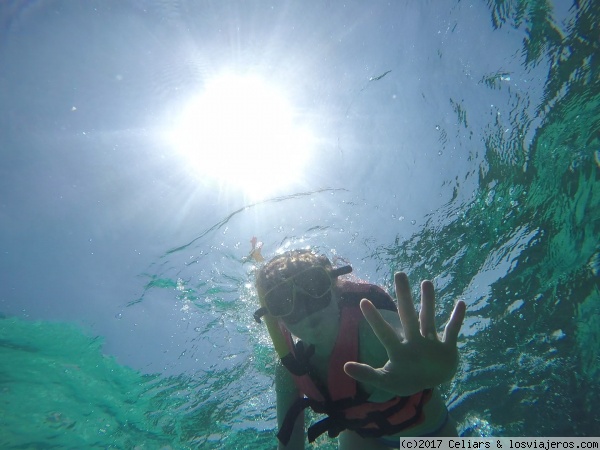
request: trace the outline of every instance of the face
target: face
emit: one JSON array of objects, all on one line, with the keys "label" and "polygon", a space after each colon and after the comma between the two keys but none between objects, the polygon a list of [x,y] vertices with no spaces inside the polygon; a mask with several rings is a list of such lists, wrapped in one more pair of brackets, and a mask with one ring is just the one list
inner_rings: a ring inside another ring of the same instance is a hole
[{"label": "face", "polygon": [[321,266],[314,266],[301,271],[275,285],[264,294],[263,299],[271,315],[284,319],[287,324],[294,324],[315,313],[327,307],[331,302],[333,282],[329,271]]},{"label": "face", "polygon": [[331,301],[323,308],[313,312],[304,310],[305,314],[300,319],[289,322],[285,316],[281,318],[285,325],[291,333],[304,341],[312,343],[322,343],[323,341],[334,340],[337,335],[339,323],[339,309],[337,305],[337,295],[333,289]]}]

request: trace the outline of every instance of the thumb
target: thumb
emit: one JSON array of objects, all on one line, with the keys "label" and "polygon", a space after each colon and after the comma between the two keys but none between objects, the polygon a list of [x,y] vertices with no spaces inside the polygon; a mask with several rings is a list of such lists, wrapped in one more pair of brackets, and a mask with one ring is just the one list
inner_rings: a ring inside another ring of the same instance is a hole
[{"label": "thumb", "polygon": [[379,371],[368,365],[355,362],[347,362],[344,366],[344,370],[347,375],[351,377],[360,382],[364,383],[377,385],[381,377],[381,373]]}]

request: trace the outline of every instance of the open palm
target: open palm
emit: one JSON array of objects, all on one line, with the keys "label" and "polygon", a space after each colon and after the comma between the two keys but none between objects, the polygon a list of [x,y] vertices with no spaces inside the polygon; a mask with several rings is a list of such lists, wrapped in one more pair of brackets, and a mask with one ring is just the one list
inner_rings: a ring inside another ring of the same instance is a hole
[{"label": "open palm", "polygon": [[421,286],[421,311],[418,317],[414,306],[407,275],[400,272],[395,274],[395,285],[397,297],[398,312],[404,331],[404,338],[385,320],[369,300],[363,299],[360,305],[362,312],[377,337],[385,348],[389,359],[383,367],[377,368],[356,362],[347,362],[344,367],[345,372],[359,382],[368,384],[375,388],[401,396],[407,396],[438,385],[451,379],[455,374],[458,362],[457,338],[465,316],[466,306],[462,300],[457,303],[447,324],[442,339],[438,337],[435,324],[435,296],[433,284],[429,281],[422,281]]}]

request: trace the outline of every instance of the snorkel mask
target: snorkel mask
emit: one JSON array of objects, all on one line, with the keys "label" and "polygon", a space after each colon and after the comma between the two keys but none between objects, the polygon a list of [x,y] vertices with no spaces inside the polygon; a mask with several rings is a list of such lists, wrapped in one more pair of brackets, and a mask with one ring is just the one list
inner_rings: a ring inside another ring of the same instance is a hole
[{"label": "snorkel mask", "polygon": [[[331,301],[333,286],[337,277],[350,273],[353,269],[349,265],[334,269],[323,265],[315,264],[291,274],[270,287],[259,297],[261,306],[254,314],[254,318],[259,324],[262,318],[267,326],[268,331],[276,351],[285,367],[295,375],[302,375],[306,373],[306,366],[305,361],[298,361],[290,351],[280,324],[280,320],[290,323],[297,323],[308,315],[316,312],[328,306]],[[305,358],[309,358],[312,353],[310,349],[305,353]],[[292,258],[293,253],[288,253],[288,257]]]},{"label": "snorkel mask", "polygon": [[259,324],[263,316],[268,314],[275,318],[282,318],[289,323],[297,323],[305,317],[328,306],[331,300],[331,292],[335,278],[352,272],[352,267],[348,265],[335,269],[328,269],[322,266],[314,266],[303,270],[285,279],[268,290],[261,299],[262,307],[253,314],[255,319]]}]

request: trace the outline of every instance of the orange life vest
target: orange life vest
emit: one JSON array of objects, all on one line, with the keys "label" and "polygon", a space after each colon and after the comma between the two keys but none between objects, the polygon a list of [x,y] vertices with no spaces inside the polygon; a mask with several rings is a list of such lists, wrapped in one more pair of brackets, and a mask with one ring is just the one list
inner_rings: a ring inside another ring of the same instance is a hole
[{"label": "orange life vest", "polygon": [[432,389],[426,390],[407,397],[395,397],[385,402],[379,403],[367,401],[368,395],[359,388],[356,381],[345,373],[343,369],[344,364],[349,361],[358,361],[359,339],[358,325],[363,315],[358,305],[361,298],[370,298],[378,308],[395,309],[395,305],[390,296],[377,286],[347,282],[342,283],[342,298],[340,316],[340,327],[328,368],[328,379],[326,388],[312,373],[309,361],[311,349],[305,349],[303,343],[294,343],[288,330],[281,326],[297,365],[299,361],[306,366],[305,374],[293,375],[296,386],[303,396],[298,398],[287,412],[277,437],[284,445],[288,443],[297,417],[304,409],[309,407],[318,413],[327,414],[326,418],[310,426],[307,431],[309,442],[313,442],[317,437],[326,432],[331,437],[337,437],[341,431],[349,429],[366,438],[374,438],[395,434],[424,421],[423,407],[431,397]]}]

